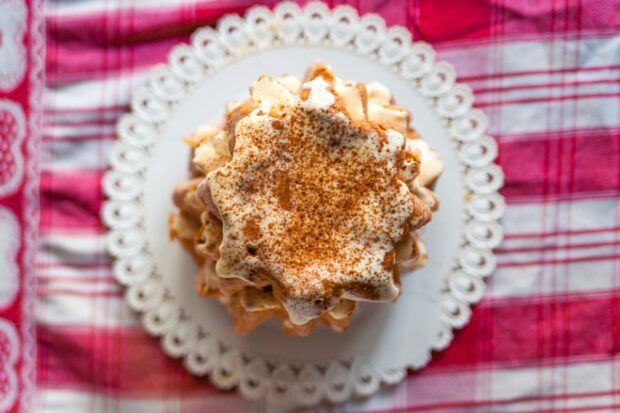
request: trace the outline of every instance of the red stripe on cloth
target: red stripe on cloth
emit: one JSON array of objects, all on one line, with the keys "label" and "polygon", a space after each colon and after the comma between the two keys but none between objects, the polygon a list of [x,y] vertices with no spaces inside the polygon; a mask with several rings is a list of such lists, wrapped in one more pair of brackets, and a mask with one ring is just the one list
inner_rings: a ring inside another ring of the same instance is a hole
[{"label": "red stripe on cloth", "polygon": [[498,140],[503,141],[518,140],[522,142],[531,140],[560,139],[578,137],[604,136],[612,134],[620,134],[620,125],[611,125],[603,127],[588,127],[580,128],[572,127],[564,129],[533,131],[522,133],[495,134],[494,137]]},{"label": "red stripe on cloth", "polygon": [[79,114],[88,114],[101,116],[108,115],[112,115],[116,114],[119,115],[129,110],[129,104],[115,104],[109,105],[101,104],[103,105],[90,107],[86,106],[68,108],[56,109],[52,108],[46,109],[46,115],[67,115],[76,113]]},{"label": "red stripe on cloth", "polygon": [[43,142],[80,142],[96,140],[103,141],[109,141],[114,140],[118,137],[115,131],[110,133],[88,133],[83,135],[61,136],[57,136],[43,135]]},{"label": "red stripe on cloth", "polygon": [[519,233],[505,234],[504,237],[506,239],[518,239],[541,238],[571,235],[579,235],[596,234],[610,232],[620,231],[620,227],[611,227],[607,228],[584,229],[576,230],[550,231],[545,232],[535,233]]},{"label": "red stripe on cloth", "polygon": [[88,235],[95,236],[99,236],[103,235],[108,232],[108,228],[102,225],[96,228],[90,227],[71,227],[71,228],[56,226],[56,222],[52,223],[47,222],[43,223],[40,223],[39,233],[43,236],[55,235],[72,236]]},{"label": "red stripe on cloth", "polygon": [[563,202],[588,201],[597,200],[613,200],[620,197],[620,190],[613,190],[611,191],[585,192],[581,193],[569,192],[565,192],[557,194],[547,195],[540,196],[540,195],[529,196],[525,195],[512,197],[506,200],[511,204],[555,204]]},{"label": "red stripe on cloth", "polygon": [[92,119],[85,119],[77,117],[73,119],[68,119],[56,120],[52,118],[45,120],[45,128],[54,127],[96,127],[115,126],[119,118],[110,116],[106,118],[102,116]]},{"label": "red stripe on cloth", "polygon": [[574,100],[593,99],[602,99],[606,98],[615,99],[620,97],[620,93],[614,93],[603,93],[581,94],[573,94],[554,97],[544,96],[545,97],[527,98],[508,100],[502,100],[498,101],[494,100],[488,101],[480,101],[476,102],[476,106],[479,107],[505,106],[509,105],[526,104],[536,103],[553,102]]},{"label": "red stripe on cloth", "polygon": [[103,197],[101,186],[102,171],[82,171],[67,173],[51,172],[43,172],[41,176],[41,202],[43,206],[41,213],[41,226],[43,230],[53,228],[93,228],[102,229],[104,225],[100,222],[99,213]]},{"label": "red stripe on cloth", "polygon": [[[436,42],[455,40],[461,41],[471,39],[525,37],[529,35],[540,36],[549,33],[557,36],[561,34],[578,33],[585,31],[599,31],[605,33],[618,27],[617,23],[620,19],[620,12],[614,0],[583,0],[582,4],[566,3],[564,7],[556,8],[555,3],[542,1],[516,2],[494,2],[486,0],[459,2],[448,0],[422,0],[419,6],[420,10],[419,25],[414,32],[425,41]],[[575,14],[576,8],[584,11],[577,17]],[[560,25],[556,22],[561,19],[567,23]],[[578,18],[567,20],[570,14]],[[495,16],[495,20],[490,19],[492,11]]]},{"label": "red stripe on cloth", "polygon": [[419,6],[419,18],[417,22],[418,26],[414,28],[414,36],[430,42],[437,42],[455,39],[473,39],[489,37],[491,33],[490,25],[491,19],[491,3],[487,1],[456,2],[451,0],[421,0]]},{"label": "red stripe on cloth", "polygon": [[[588,135],[578,135],[573,131],[564,131],[550,135],[548,139],[540,139],[524,143],[517,139],[508,141],[500,140],[501,165],[506,176],[506,182],[502,192],[508,199],[521,196],[551,196],[571,193],[616,191],[620,189],[620,182],[618,182],[618,171],[620,167],[620,131],[599,130]],[[571,165],[572,175],[564,173],[556,173],[562,166],[562,161],[571,154],[562,144],[563,140],[573,139],[576,151],[574,164]],[[549,168],[547,185],[539,185],[541,177],[545,177],[545,168]],[[547,158],[548,154],[556,155],[550,159]]]},{"label": "red stripe on cloth", "polygon": [[554,266],[558,264],[569,264],[590,262],[613,261],[620,261],[620,254],[615,254],[611,255],[600,255],[580,257],[575,257],[556,259],[546,259],[527,261],[503,262],[498,263],[497,267],[500,268],[516,267],[535,266]]},{"label": "red stripe on cloth", "polygon": [[[517,397],[509,399],[471,400],[466,400],[451,402],[444,402],[404,407],[374,410],[364,410],[363,413],[399,413],[442,410],[446,409],[450,410],[455,409],[468,409],[476,407],[493,406],[508,406],[514,404],[519,404],[537,402],[563,401],[605,397],[612,396],[620,394],[620,390],[614,391],[586,392],[579,393]],[[528,409],[527,413],[536,413],[546,412],[550,411],[537,409],[533,411]],[[607,408],[607,405],[598,405],[592,407],[603,407]],[[513,413],[519,411],[511,409],[509,412]],[[565,410],[563,407],[562,412],[574,410]],[[552,412],[557,412],[557,410],[552,410]]]},{"label": "red stripe on cloth", "polygon": [[47,274],[43,272],[39,272],[37,279],[39,284],[44,283],[65,282],[82,284],[101,283],[105,283],[112,284],[116,283],[116,279],[111,275],[93,276],[89,276],[85,277],[80,275],[67,275],[51,274]]},{"label": "red stripe on cloth", "polygon": [[125,396],[155,396],[159,397],[176,396],[180,394],[213,395],[220,393],[208,383],[206,378],[200,379],[190,375],[180,362],[172,359],[163,352],[158,340],[151,338],[142,329],[125,327],[111,328],[81,328],[53,325],[39,325],[38,330],[38,347],[44,351],[39,350],[37,376],[40,387],[95,391],[101,394],[116,394],[120,392]]},{"label": "red stripe on cloth", "polygon": [[37,268],[40,269],[65,268],[78,269],[86,270],[85,269],[95,270],[98,269],[111,269],[111,266],[109,262],[71,262],[67,261],[60,264],[59,263],[47,262],[38,263]]},{"label": "red stripe on cloth", "polygon": [[153,39],[145,43],[133,45],[120,45],[114,46],[117,50],[117,56],[131,54],[135,62],[119,58],[115,61],[110,58],[110,47],[99,48],[98,46],[90,44],[82,45],[77,45],[69,43],[59,43],[53,56],[47,59],[48,70],[50,74],[47,85],[61,85],[66,83],[107,77],[115,74],[129,72],[141,68],[150,67],[156,64],[165,62],[170,50],[180,43],[185,43],[189,41],[189,36],[180,36],[175,38],[170,38],[157,40]]},{"label": "red stripe on cloth", "polygon": [[620,319],[614,317],[611,308],[620,309],[620,290],[603,295],[582,293],[567,295],[535,296],[512,301],[508,298],[500,301],[493,300],[488,306],[485,299],[474,311],[469,324],[462,330],[457,332],[452,345],[434,358],[428,366],[428,371],[440,371],[458,367],[471,368],[479,364],[503,364],[537,362],[547,359],[559,359],[567,362],[571,358],[599,355],[603,356],[617,354],[620,350],[620,336],[614,334],[620,327]]},{"label": "red stripe on cloth", "polygon": [[[614,0],[582,0],[580,4],[568,2],[562,7],[557,7],[555,3],[542,1],[520,2],[507,2],[501,3],[499,12],[503,14],[506,20],[502,29],[502,35],[511,36],[515,35],[522,36],[534,33],[552,33],[557,37],[571,33],[594,30],[604,31],[617,28],[617,24],[613,20],[620,17]],[[575,13],[577,9],[583,10],[577,17]],[[612,16],[601,16],[608,13]]]},{"label": "red stripe on cloth", "polygon": [[569,251],[573,250],[588,249],[604,247],[620,246],[620,241],[610,241],[608,242],[573,243],[560,245],[561,244],[549,245],[542,245],[531,247],[498,248],[494,250],[496,254],[506,254],[528,252],[533,252],[554,251],[565,250]]},{"label": "red stripe on cloth", "polygon": [[119,299],[123,297],[124,295],[122,291],[112,291],[108,290],[96,291],[86,291],[78,289],[72,288],[45,288],[39,287],[37,290],[37,295],[40,299],[44,299],[47,297],[52,296],[56,298],[69,295],[69,296],[88,297],[93,298],[97,297],[114,298]]}]

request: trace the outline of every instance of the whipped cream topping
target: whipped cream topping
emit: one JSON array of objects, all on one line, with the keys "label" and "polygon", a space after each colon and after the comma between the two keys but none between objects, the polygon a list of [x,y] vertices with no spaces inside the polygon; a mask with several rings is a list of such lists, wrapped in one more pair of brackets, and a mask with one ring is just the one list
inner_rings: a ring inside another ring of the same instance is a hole
[{"label": "whipped cream topping", "polygon": [[407,139],[407,148],[410,150],[419,152],[422,160],[418,178],[421,185],[427,187],[431,186],[443,171],[443,161],[439,153],[432,149],[430,147],[423,139]]},{"label": "whipped cream topping", "polygon": [[277,80],[263,76],[251,86],[251,98],[256,107],[234,125],[234,152],[231,160],[207,175],[202,193],[209,193],[223,221],[223,238],[215,271],[222,278],[241,278],[252,286],[272,285],[276,299],[280,301],[295,325],[305,324],[333,308],[345,297],[354,300],[393,301],[400,293],[394,278],[395,245],[402,238],[415,211],[412,196],[406,183],[399,179],[406,139],[403,133],[366,119],[361,96],[348,92],[361,89],[356,83],[341,83],[334,88],[334,83],[320,76],[304,83],[298,94]]},{"label": "whipped cream topping", "polygon": [[223,165],[230,160],[231,156],[228,147],[228,137],[226,133],[220,130],[194,149],[193,163],[201,172],[205,174]]},{"label": "whipped cream topping", "polygon": [[368,98],[369,103],[376,104],[387,105],[392,103],[392,95],[390,90],[384,85],[376,81],[366,84],[366,87]]},{"label": "whipped cream topping", "polygon": [[372,120],[390,125],[404,131],[407,130],[409,123],[409,112],[404,108],[396,106],[392,104],[392,95],[389,89],[380,83],[376,82],[370,82],[366,87],[368,98],[368,118]]},{"label": "whipped cream topping", "polygon": [[296,94],[300,91],[302,83],[300,79],[295,76],[289,75],[284,75],[278,78],[279,83],[286,87],[289,91]]},{"label": "whipped cream topping", "polygon": [[207,141],[216,135],[221,129],[209,124],[205,124],[200,126],[189,136],[184,139],[185,143],[189,145],[190,147],[195,148]]},{"label": "whipped cream topping", "polygon": [[258,80],[251,85],[250,90],[252,101],[259,105],[260,112],[268,112],[272,110],[280,112],[289,106],[296,104],[298,100],[297,95],[289,90],[281,83],[268,76],[261,76]]},{"label": "whipped cream topping", "polygon": [[354,120],[361,120],[367,118],[366,107],[367,109],[367,102],[365,92],[363,85],[350,81],[344,82],[340,79],[336,77],[334,90],[342,99],[344,106],[350,117]]},{"label": "whipped cream topping", "polygon": [[302,104],[304,108],[308,110],[325,109],[331,106],[333,106],[336,100],[336,96],[329,90],[329,84],[321,77],[316,77],[316,78],[303,84],[301,89],[308,92],[308,94],[305,100]]}]

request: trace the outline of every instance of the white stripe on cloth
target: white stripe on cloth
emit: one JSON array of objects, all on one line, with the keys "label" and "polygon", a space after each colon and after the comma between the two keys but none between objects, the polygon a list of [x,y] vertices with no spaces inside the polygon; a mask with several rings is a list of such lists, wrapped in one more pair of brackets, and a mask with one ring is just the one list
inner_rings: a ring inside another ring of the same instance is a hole
[{"label": "white stripe on cloth", "polygon": [[[185,3],[194,3],[193,1],[187,0],[150,0],[128,1],[121,1],[111,5],[104,1],[88,1],[66,0],[56,0],[54,9],[46,13],[48,17],[68,17],[85,14],[96,14],[106,12],[112,12],[128,10],[140,11],[145,9],[176,8],[180,8]],[[211,4],[215,8],[222,8],[221,0],[201,0],[200,3],[207,5]],[[233,5],[248,5],[249,1],[232,0],[227,1]]]},{"label": "white stripe on cloth", "polygon": [[[484,45],[442,50],[439,57],[448,61],[458,68],[458,76],[482,76],[466,82],[473,88],[498,88],[520,86],[526,87],[519,91],[487,93],[476,96],[476,102],[517,101],[510,104],[503,103],[497,106],[485,106],[484,110],[490,120],[490,133],[503,135],[532,133],[544,130],[548,132],[553,131],[598,127],[620,124],[620,100],[619,96],[563,98],[572,95],[586,95],[598,93],[603,89],[607,95],[620,92],[620,67],[617,62],[620,49],[620,37],[573,40],[510,42],[501,45],[500,56],[496,45]],[[601,79],[615,80],[617,82],[602,86],[581,86],[576,90],[566,87],[548,87],[549,84],[558,84]],[[537,99],[541,101],[517,103],[522,99]],[[545,87],[538,89],[528,87],[541,85]],[[523,72],[534,72],[526,76]]]},{"label": "white stripe on cloth", "polygon": [[[600,412],[615,411],[613,406],[618,404],[618,397],[611,386],[612,380],[620,380],[613,361],[579,363],[565,366],[550,366],[514,369],[502,369],[454,372],[443,374],[414,376],[387,392],[379,392],[371,398],[350,402],[340,408],[324,406],[309,411],[316,412],[346,412],[350,411],[380,413],[418,411],[429,411],[443,413],[518,412],[538,412],[550,409],[577,409],[581,412],[595,411]],[[121,412],[136,413],[181,412],[185,413],[222,412],[266,412],[280,413],[297,411],[289,408],[245,401],[233,393],[201,398],[185,398],[135,399],[127,397],[117,397],[66,389],[40,389],[40,397],[46,413],[116,413]]]},{"label": "white stripe on cloth", "polygon": [[106,107],[128,104],[131,94],[135,89],[144,84],[151,67],[134,68],[129,72],[123,72],[111,73],[104,78],[80,81],[56,87],[47,87],[46,92],[46,121],[56,120],[57,111],[76,111],[76,116],[90,109],[96,111]]},{"label": "white stripe on cloth", "polygon": [[88,282],[105,279],[112,279],[112,270],[110,265],[104,265],[99,267],[87,268],[80,266],[72,266],[69,264],[54,265],[48,266],[43,264],[38,266],[38,275],[40,282],[54,282],[58,280],[76,279],[80,282]]},{"label": "white stripe on cloth", "polygon": [[260,413],[269,411],[260,405],[243,400],[234,393],[222,394],[215,397],[211,395],[203,397],[189,397],[149,398],[145,399],[117,397],[90,392],[64,389],[41,389],[39,396],[42,409],[47,413],[170,413],[174,412],[193,413],[204,413],[208,412],[219,413]]},{"label": "white stripe on cloth", "polygon": [[618,390],[611,387],[615,375],[616,382],[620,379],[612,361],[600,361],[561,366],[552,366],[510,369],[481,370],[430,375],[413,376],[403,383],[393,392],[379,393],[368,400],[350,403],[339,412],[343,413],[348,411],[380,413],[404,412],[462,413],[501,412],[545,412],[549,409],[575,408],[582,412],[595,411],[618,411],[611,407],[618,402],[618,396],[611,393]]},{"label": "white stripe on cloth", "polygon": [[[551,41],[514,41],[501,44],[501,61],[498,62],[498,44],[473,45],[466,47],[442,48],[439,54],[439,59],[444,59],[455,66],[458,76],[475,76],[475,79],[467,80],[471,87],[508,86],[546,84],[552,82],[601,79],[601,71],[588,71],[593,68],[616,66],[616,68],[602,70],[608,76],[617,77],[620,71],[618,56],[620,48],[620,38],[603,37],[575,40],[555,39]],[[500,74],[501,82],[484,76],[493,76]],[[537,72],[524,76],[523,72]],[[484,84],[493,82],[499,83],[490,85]],[[541,74],[542,70],[550,73]],[[512,77],[511,74],[520,74]]]},{"label": "white stripe on cloth", "polygon": [[[578,128],[594,128],[620,124],[620,98],[616,96],[605,97],[585,98],[513,104],[489,107],[485,107],[484,111],[491,120],[490,133],[503,135],[514,134],[536,133],[541,131],[541,125],[549,125],[547,132],[571,130]],[[501,118],[501,122],[494,121]]]},{"label": "white stripe on cloth", "polygon": [[[616,199],[605,199],[539,204],[514,204],[507,208],[503,222],[505,234],[509,236],[502,244],[497,254],[497,260],[500,267],[488,280],[487,293],[489,297],[499,298],[512,297],[525,297],[541,294],[586,293],[619,288],[617,277],[613,271],[620,257],[620,228],[614,229],[612,216],[620,216],[620,206]],[[514,239],[510,238],[510,234],[532,234],[532,236]],[[514,265],[518,263],[531,263],[534,265]],[[553,265],[547,265],[543,262],[558,262]],[[536,236],[547,232],[551,235]],[[597,231],[582,233],[579,231]],[[527,251],[519,251],[526,247]]]},{"label": "white stripe on cloth", "polygon": [[42,168],[48,171],[59,172],[74,172],[78,170],[101,170],[106,168],[108,163],[107,156],[101,155],[107,153],[115,139],[86,139],[84,140],[65,140],[49,141],[44,144],[48,155],[42,162]]},{"label": "white stripe on cloth", "polygon": [[[607,229],[613,226],[613,218],[615,213],[620,213],[620,207],[615,199],[596,199],[594,200],[577,200],[570,202],[552,202],[544,204],[510,204],[506,211],[502,222],[504,231],[507,237],[502,244],[502,248],[537,247],[561,244],[566,236],[561,234],[568,231],[597,231]],[[596,242],[613,240],[613,233],[611,240],[608,234],[593,233],[595,234],[584,233],[586,234],[570,234],[570,242]],[[511,238],[511,235],[526,234],[540,234],[542,233],[552,233],[557,235],[543,237]]]},{"label": "white stripe on cloth", "polygon": [[37,323],[49,326],[57,325],[68,326],[82,326],[96,328],[114,328],[140,326],[139,316],[130,310],[122,296],[111,297],[106,295],[77,295],[66,292],[62,293],[57,292],[43,297],[38,297],[36,309],[36,315]]},{"label": "white stripe on cloth", "polygon": [[606,292],[611,295],[620,286],[614,276],[614,270],[618,265],[619,257],[614,260],[610,259],[590,262],[557,263],[553,265],[541,265],[506,267],[501,267],[487,280],[487,284],[485,297],[496,299],[504,298],[509,299],[523,298],[541,295],[553,296],[565,293],[586,294],[594,294],[600,292]]},{"label": "white stripe on cloth", "polygon": [[40,237],[40,247],[36,262],[40,265],[49,265],[54,264],[71,266],[77,264],[99,264],[103,265],[111,263],[111,259],[106,252],[106,236],[102,234],[68,234],[56,233],[51,232],[45,234]]}]

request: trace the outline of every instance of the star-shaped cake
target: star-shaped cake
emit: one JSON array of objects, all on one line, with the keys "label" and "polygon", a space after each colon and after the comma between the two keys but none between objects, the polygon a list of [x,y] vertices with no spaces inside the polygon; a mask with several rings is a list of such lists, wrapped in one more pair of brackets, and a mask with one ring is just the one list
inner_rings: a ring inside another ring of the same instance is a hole
[{"label": "star-shaped cake", "polygon": [[377,82],[366,84],[337,79],[328,67],[315,63],[308,70],[303,80],[290,76],[275,78],[264,75],[250,86],[250,100],[229,103],[224,123],[218,127],[202,127],[186,140],[193,149],[192,179],[178,186],[173,197],[180,210],[171,215],[171,232],[194,256],[201,267],[197,279],[198,289],[204,296],[216,296],[232,312],[238,334],[246,334],[273,316],[281,319],[286,333],[307,336],[319,322],[341,332],[349,323],[357,301],[393,302],[400,293],[400,266],[421,267],[426,261],[426,252],[417,230],[428,223],[439,202],[430,189],[443,169],[441,159],[410,127],[410,112],[394,104],[389,90]]}]

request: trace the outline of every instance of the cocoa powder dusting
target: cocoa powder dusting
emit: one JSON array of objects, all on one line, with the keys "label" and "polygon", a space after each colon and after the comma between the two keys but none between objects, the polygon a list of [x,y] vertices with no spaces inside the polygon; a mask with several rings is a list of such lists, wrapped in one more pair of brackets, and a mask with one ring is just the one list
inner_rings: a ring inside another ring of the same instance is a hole
[{"label": "cocoa powder dusting", "polygon": [[[246,221],[243,235],[268,257],[276,257],[286,270],[289,276],[303,272],[311,272],[312,263],[320,264],[322,269],[348,268],[352,273],[359,258],[348,250],[346,245],[356,240],[355,229],[364,229],[369,225],[367,211],[361,207],[368,201],[369,194],[374,194],[371,198],[392,196],[398,183],[393,169],[388,168],[386,160],[360,156],[358,152],[350,149],[356,141],[367,139],[369,132],[378,135],[376,140],[382,144],[385,140],[383,128],[364,122],[356,126],[343,119],[335,119],[322,111],[307,111],[297,107],[289,112],[277,126],[283,139],[266,140],[272,147],[269,165],[263,165],[253,179],[255,184],[250,191],[270,191],[277,202],[277,207],[288,212],[284,227],[278,226],[275,230],[265,227],[259,238],[258,224],[254,221]],[[377,243],[384,238],[385,234],[374,235]],[[385,263],[387,270],[391,271],[392,264]],[[242,181],[247,182],[248,177],[246,173]],[[261,178],[256,182],[256,175]]]},{"label": "cocoa powder dusting", "polygon": [[[237,145],[231,161],[209,178],[218,189],[214,197],[224,218],[225,235],[221,247],[221,268],[226,274],[251,280],[260,272],[282,297],[301,297],[322,312],[334,304],[331,299],[345,293],[371,300],[385,299],[386,283],[392,283],[395,253],[393,249],[406,230],[408,215],[413,209],[408,193],[403,193],[399,172],[403,159],[402,148],[390,142],[386,128],[375,122],[351,120],[343,109],[336,94],[335,104],[327,109],[309,108],[302,103],[289,107],[276,118],[253,112],[256,119],[235,130]],[[308,97],[309,89],[301,89],[301,103]],[[228,127],[240,119],[233,115]],[[320,69],[314,75],[324,76]],[[239,110],[242,114],[248,107]]]},{"label": "cocoa powder dusting", "polygon": [[[289,152],[293,160],[285,163],[289,166],[286,173],[288,209],[292,212],[288,225],[290,236],[284,239],[279,240],[276,246],[284,257],[288,257],[289,266],[300,269],[315,261],[324,263],[337,260],[342,264],[354,267],[352,262],[344,263],[356,258],[348,256],[340,256],[344,248],[342,244],[348,241],[343,235],[351,231],[350,225],[359,226],[363,218],[359,205],[369,192],[378,190],[384,171],[366,160],[356,159],[345,147],[355,139],[359,139],[359,131],[352,132],[350,126],[338,121],[328,124],[319,118],[326,116],[320,113],[307,113],[298,109],[292,115],[286,132],[289,139]],[[320,135],[322,139],[315,138]]]},{"label": "cocoa powder dusting", "polygon": [[258,218],[252,219],[251,219],[247,221],[243,229],[243,234],[249,241],[253,241],[259,238],[260,236],[260,228],[257,221],[259,219]]}]

